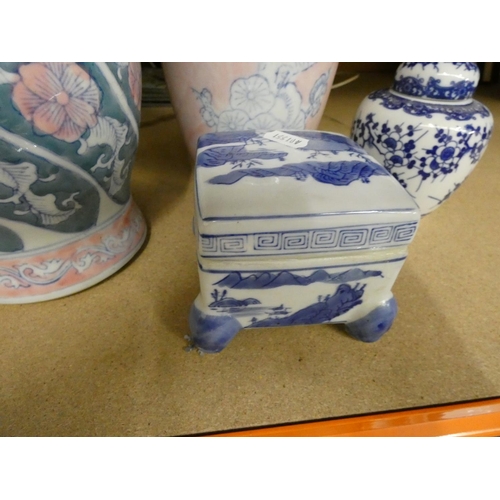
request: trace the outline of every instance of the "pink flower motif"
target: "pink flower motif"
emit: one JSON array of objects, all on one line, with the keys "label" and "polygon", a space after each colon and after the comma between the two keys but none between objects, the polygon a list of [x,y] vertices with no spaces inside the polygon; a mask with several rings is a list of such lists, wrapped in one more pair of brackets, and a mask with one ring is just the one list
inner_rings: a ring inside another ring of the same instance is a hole
[{"label": "pink flower motif", "polygon": [[129,84],[134,102],[139,109],[141,108],[142,88],[142,79],[141,62],[130,62],[128,74],[129,74]]},{"label": "pink flower motif", "polygon": [[61,62],[57,63],[30,63],[19,67],[20,80],[13,86],[12,97],[13,101],[25,119],[33,123],[35,127],[44,133],[68,142],[73,142],[79,139],[88,127],[94,127],[97,123],[97,114],[100,103],[100,91],[87,72],[75,63]]}]

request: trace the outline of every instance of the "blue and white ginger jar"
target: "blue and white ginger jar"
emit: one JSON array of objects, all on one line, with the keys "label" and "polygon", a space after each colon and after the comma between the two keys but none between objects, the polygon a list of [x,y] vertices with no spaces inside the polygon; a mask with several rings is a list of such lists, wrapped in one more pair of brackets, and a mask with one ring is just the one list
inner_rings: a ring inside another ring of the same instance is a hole
[{"label": "blue and white ginger jar", "polygon": [[479,69],[475,63],[465,62],[404,62],[398,67],[392,88],[375,91],[365,98],[358,109],[352,128],[352,138],[371,155],[382,163],[412,196],[423,214],[433,211],[455,191],[472,171],[485,151],[493,130],[493,116],[485,106],[472,98],[479,80]]}]

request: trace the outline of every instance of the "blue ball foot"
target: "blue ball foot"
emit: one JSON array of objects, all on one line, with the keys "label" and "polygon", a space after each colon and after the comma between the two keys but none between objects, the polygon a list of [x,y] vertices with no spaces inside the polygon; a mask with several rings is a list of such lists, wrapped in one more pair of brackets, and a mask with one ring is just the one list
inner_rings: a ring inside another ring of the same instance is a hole
[{"label": "blue ball foot", "polygon": [[394,297],[383,303],[362,318],[350,323],[346,324],[347,332],[353,337],[364,342],[374,342],[378,340],[390,329],[397,314],[397,303]]},{"label": "blue ball foot", "polygon": [[190,311],[189,322],[191,333],[189,340],[193,348],[197,348],[200,353],[217,353],[223,350],[243,327],[233,316],[227,315],[214,315],[206,314],[199,309],[193,304]]}]

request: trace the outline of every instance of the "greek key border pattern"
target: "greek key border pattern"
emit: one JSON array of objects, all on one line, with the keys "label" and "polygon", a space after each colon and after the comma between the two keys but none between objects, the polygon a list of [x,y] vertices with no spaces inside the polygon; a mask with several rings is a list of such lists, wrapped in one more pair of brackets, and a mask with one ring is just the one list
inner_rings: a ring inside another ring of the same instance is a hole
[{"label": "greek key border pattern", "polygon": [[278,232],[214,236],[206,235],[200,235],[200,253],[202,257],[225,256],[251,256],[302,253],[315,253],[336,251],[340,252],[381,247],[401,246],[409,244],[413,238],[417,228],[418,222],[383,224],[368,226],[359,226]]}]

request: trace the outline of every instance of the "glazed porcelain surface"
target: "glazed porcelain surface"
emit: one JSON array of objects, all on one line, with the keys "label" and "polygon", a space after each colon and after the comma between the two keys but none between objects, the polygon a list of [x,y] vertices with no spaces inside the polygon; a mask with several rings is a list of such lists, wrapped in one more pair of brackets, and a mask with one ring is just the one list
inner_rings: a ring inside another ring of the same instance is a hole
[{"label": "glazed porcelain surface", "polygon": [[130,176],[138,141],[138,124],[140,119],[141,77],[140,63],[0,63],[0,303],[18,303],[48,300],[80,291],[104,279],[119,269],[137,252],[145,238],[146,227],[142,216],[130,198]]},{"label": "glazed porcelain surface", "polygon": [[314,131],[272,132],[243,131],[208,134],[199,139],[196,166],[196,206],[195,231],[198,241],[200,292],[193,305],[190,316],[192,345],[205,352],[220,352],[242,328],[323,323],[346,323],[349,332],[360,340],[375,341],[390,328],[397,309],[391,288],[407,255],[407,247],[415,235],[420,215],[413,200],[392,176],[350,139],[338,134]]},{"label": "glazed porcelain surface", "polygon": [[217,62],[175,63],[164,63],[165,74],[175,113],[192,157],[195,158],[198,138],[205,133],[245,130],[262,130],[285,129],[292,130],[317,129],[325,107],[336,71],[338,63],[318,62]]},{"label": "glazed porcelain surface", "polygon": [[457,189],[476,166],[487,146],[493,130],[493,118],[486,106],[471,98],[479,80],[479,70],[475,63],[401,63],[396,73],[392,88],[373,92],[362,101],[353,124],[351,137],[390,172],[413,197],[423,214],[429,213],[440,205]]}]

